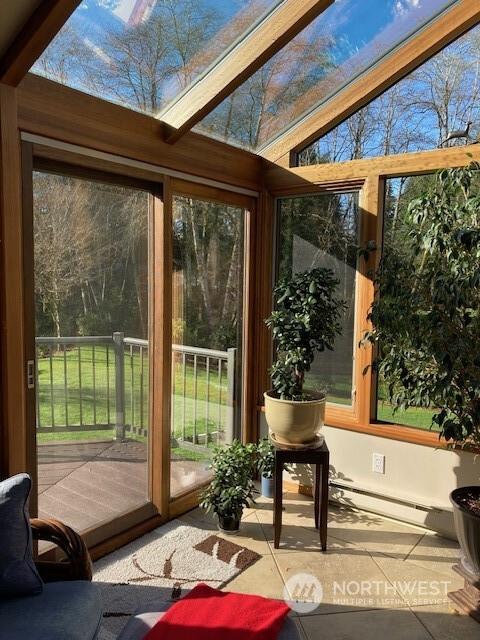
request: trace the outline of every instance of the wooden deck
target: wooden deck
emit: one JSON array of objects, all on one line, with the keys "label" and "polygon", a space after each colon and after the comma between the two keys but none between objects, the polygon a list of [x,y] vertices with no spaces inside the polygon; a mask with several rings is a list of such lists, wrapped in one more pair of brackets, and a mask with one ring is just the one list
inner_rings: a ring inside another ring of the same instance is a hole
[{"label": "wooden deck", "polygon": [[[97,525],[141,506],[147,502],[148,489],[147,468],[147,449],[145,444],[137,441],[116,442],[110,441],[65,442],[40,444],[38,450],[39,517],[55,517],[81,533]],[[171,495],[179,494],[194,482],[205,480],[209,477],[204,464],[181,460],[171,460]]]}]

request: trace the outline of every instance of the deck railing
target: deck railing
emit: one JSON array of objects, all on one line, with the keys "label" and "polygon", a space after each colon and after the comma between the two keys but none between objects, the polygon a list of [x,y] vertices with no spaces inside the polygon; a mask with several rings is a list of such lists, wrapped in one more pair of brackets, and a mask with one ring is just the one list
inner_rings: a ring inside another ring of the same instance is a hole
[{"label": "deck railing", "polygon": [[[110,336],[58,337],[36,337],[37,358],[36,363],[36,423],[38,432],[45,433],[115,429],[115,438],[120,439],[131,436],[145,437],[148,433],[149,409],[149,372],[148,341],[124,336],[120,331]],[[222,351],[172,344],[173,379],[172,400],[172,439],[194,447],[233,438],[234,422],[235,367],[236,349]]]}]

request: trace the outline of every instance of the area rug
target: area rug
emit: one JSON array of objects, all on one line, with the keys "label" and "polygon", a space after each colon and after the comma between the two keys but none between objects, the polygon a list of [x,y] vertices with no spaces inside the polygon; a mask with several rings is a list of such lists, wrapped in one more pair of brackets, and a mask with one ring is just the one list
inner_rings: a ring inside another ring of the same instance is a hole
[{"label": "area rug", "polygon": [[94,566],[94,579],[101,591],[105,616],[98,640],[114,640],[127,621],[129,616],[152,603],[168,601],[177,598],[200,582],[220,588],[258,560],[261,556],[255,552],[219,536],[214,530],[186,524],[179,520],[174,520],[96,562]]}]

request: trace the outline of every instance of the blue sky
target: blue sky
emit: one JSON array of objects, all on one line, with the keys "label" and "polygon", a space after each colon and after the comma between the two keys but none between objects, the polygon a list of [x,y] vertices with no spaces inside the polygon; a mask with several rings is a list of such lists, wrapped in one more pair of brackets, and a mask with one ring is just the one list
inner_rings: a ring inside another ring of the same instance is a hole
[{"label": "blue sky", "polygon": [[[340,64],[360,50],[368,47],[383,33],[383,47],[390,42],[392,46],[425,21],[453,2],[451,0],[335,0],[334,4],[322,15],[315,22],[319,30],[332,36],[336,43],[332,53],[337,64]],[[98,28],[98,21],[107,20],[108,10],[124,22],[128,21],[137,0],[84,0],[78,12],[83,12],[83,19],[92,20]],[[249,0],[198,0],[199,5],[205,7],[210,6],[220,12],[222,24],[251,3]],[[253,5],[262,4],[267,10],[279,4],[281,0],[252,0]],[[146,6],[155,4],[155,0],[144,0]]]}]

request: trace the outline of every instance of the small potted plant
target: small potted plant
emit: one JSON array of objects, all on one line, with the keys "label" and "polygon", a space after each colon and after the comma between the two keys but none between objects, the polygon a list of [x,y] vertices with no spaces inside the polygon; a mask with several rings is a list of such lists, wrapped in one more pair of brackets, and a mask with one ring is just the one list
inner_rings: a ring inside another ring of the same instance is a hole
[{"label": "small potted plant", "polygon": [[238,532],[243,511],[251,502],[254,488],[253,478],[255,470],[255,458],[256,448],[254,444],[244,445],[238,441],[234,441],[231,445],[220,447],[214,449],[211,467],[214,473],[213,479],[201,498],[200,506],[207,511],[211,511],[218,516],[219,527],[222,531],[233,534]]},{"label": "small potted plant", "polygon": [[273,445],[268,439],[261,440],[257,446],[257,464],[261,479],[261,493],[264,497],[273,498],[274,492],[273,483],[275,452]]},{"label": "small potted plant", "polygon": [[325,410],[325,392],[304,391],[305,374],[309,371],[316,354],[327,349],[332,351],[336,336],[341,333],[340,319],[345,308],[345,303],[334,296],[339,282],[330,269],[317,268],[280,280],[274,290],[275,310],[265,323],[271,328],[276,347],[277,359],[270,370],[273,388],[265,393],[265,416],[270,432],[277,442],[299,444],[312,442],[323,425]]},{"label": "small potted plant", "polygon": [[[393,246],[384,254],[376,280],[377,296],[369,315],[373,329],[364,336],[366,341],[378,344],[379,354],[377,369],[385,380],[390,402],[397,409],[420,407],[434,409],[432,423],[446,440],[456,445],[477,447],[480,443],[480,357],[478,347],[480,343],[480,205],[479,201],[480,165],[474,163],[466,168],[440,171],[433,186],[421,197],[410,202],[406,215],[404,238],[400,246]],[[457,487],[451,494],[457,536],[462,550],[463,566],[476,580],[480,579],[480,486]]]}]

